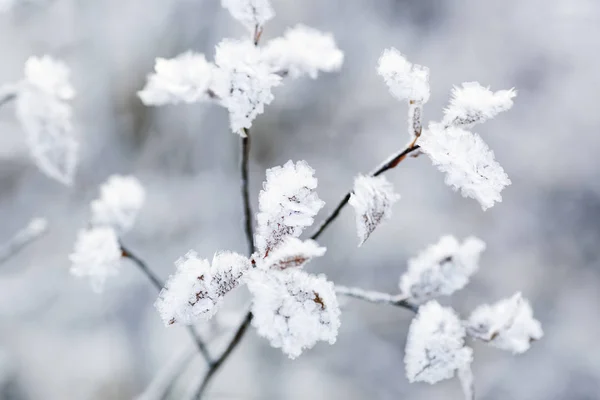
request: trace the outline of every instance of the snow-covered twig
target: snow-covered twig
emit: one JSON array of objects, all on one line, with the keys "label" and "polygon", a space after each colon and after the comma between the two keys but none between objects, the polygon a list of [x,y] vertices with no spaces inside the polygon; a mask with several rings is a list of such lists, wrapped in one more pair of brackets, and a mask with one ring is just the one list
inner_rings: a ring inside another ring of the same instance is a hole
[{"label": "snow-covered twig", "polygon": [[[42,218],[36,218],[31,220],[27,226],[19,231],[7,242],[0,247],[0,264],[5,262],[29,244],[38,239],[47,232],[48,224],[46,220]],[[0,104],[1,106],[1,99]]]},{"label": "snow-covered twig", "polygon": [[254,251],[254,237],[252,221],[252,213],[249,195],[249,164],[250,142],[250,133],[249,129],[244,129],[245,135],[242,139],[242,143],[241,171],[241,179],[242,193],[244,216],[244,220],[246,239],[248,247],[248,254],[251,255]]},{"label": "snow-covered twig", "polygon": [[373,291],[368,291],[360,288],[340,286],[336,286],[336,292],[337,294],[378,304],[385,304],[405,308],[416,313],[418,310],[418,306],[408,301],[407,297],[401,294],[393,295],[381,292]]}]

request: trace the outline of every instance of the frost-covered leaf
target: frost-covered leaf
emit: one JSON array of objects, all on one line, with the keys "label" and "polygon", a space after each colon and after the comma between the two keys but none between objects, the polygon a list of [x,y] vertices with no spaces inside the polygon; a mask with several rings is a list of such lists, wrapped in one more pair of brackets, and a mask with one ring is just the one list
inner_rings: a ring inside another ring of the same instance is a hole
[{"label": "frost-covered leaf", "polygon": [[284,239],[280,245],[275,248],[265,259],[259,259],[257,263],[259,268],[267,270],[269,269],[282,270],[290,268],[300,268],[310,261],[314,258],[323,256],[326,251],[326,247],[320,247],[317,242],[310,240],[303,241],[295,237],[288,236]]},{"label": "frost-covered leaf", "polygon": [[98,227],[79,232],[74,249],[69,258],[72,264],[70,271],[74,276],[81,277],[90,277],[93,290],[100,293],[103,289],[104,283],[107,278],[118,274],[122,252],[118,240],[116,232],[112,229],[108,227]]},{"label": "frost-covered leaf", "polygon": [[298,269],[264,271],[256,268],[248,276],[247,283],[249,289],[253,296],[252,310],[254,317],[252,323],[257,328],[258,334],[268,339],[273,347],[280,348],[292,359],[300,355],[304,349],[310,349],[319,341],[326,341],[331,344],[335,343],[340,323],[340,310],[335,294],[334,285],[322,275],[316,276],[308,274]]},{"label": "frost-covered leaf", "polygon": [[513,98],[517,95],[514,89],[493,92],[488,88],[482,86],[477,82],[467,82],[462,84],[462,87],[454,87],[452,91],[452,98],[449,105],[445,110],[445,114],[442,124],[445,126],[452,126],[465,128],[469,128],[478,123],[481,123],[493,118],[498,114],[511,108],[513,104]]},{"label": "frost-covered leaf", "polygon": [[467,332],[472,336],[486,342],[495,347],[515,353],[522,353],[528,350],[532,341],[541,339],[543,332],[540,322],[533,317],[532,309],[528,301],[522,297],[521,293],[516,293],[515,295],[491,305],[485,304],[478,307],[473,311],[467,322]]},{"label": "frost-covered leaf", "polygon": [[444,128],[438,124],[430,124],[429,129],[421,135],[417,143],[423,152],[427,154],[438,169],[446,174],[445,183],[456,190],[460,189],[462,196],[476,199],[481,205],[483,210],[492,207],[494,203],[502,201],[501,191],[512,182],[504,171],[494,158],[494,154],[477,134],[454,127]]},{"label": "frost-covered leaf", "polygon": [[479,268],[479,260],[481,253],[485,248],[485,243],[476,237],[468,237],[461,245],[454,236],[443,236],[437,244],[430,246],[417,256],[408,261],[408,270],[400,279],[400,291],[416,303],[423,303],[435,297],[445,295],[447,296],[465,287],[471,277]]},{"label": "frost-covered leaf", "polygon": [[343,64],[344,55],[338,48],[333,37],[330,33],[324,33],[312,28],[301,24],[287,30],[283,37],[276,38],[267,43],[263,51],[263,56],[275,71],[282,75],[288,75],[293,78],[307,75],[314,79],[318,76],[318,71],[331,72],[339,70]]},{"label": "frost-covered leaf", "polygon": [[275,14],[269,0],[221,0],[222,6],[227,9],[233,17],[235,19],[242,23],[249,31],[253,32],[257,26],[260,28],[268,21],[273,18]]},{"label": "frost-covered leaf", "polygon": [[257,231],[255,236],[256,246],[259,257],[267,257],[287,236],[299,237],[305,227],[311,226],[314,221],[314,217],[325,204],[316,194],[317,179],[314,175],[314,170],[304,161],[299,161],[295,164],[290,160],[285,165],[272,168],[266,171],[266,180],[259,195],[259,211],[257,215]]},{"label": "frost-covered leaf", "polygon": [[144,89],[138,92],[139,97],[145,105],[151,105],[158,106],[167,104],[190,103],[208,99],[209,96],[208,92],[212,77],[212,72],[214,67],[211,63],[207,62],[204,55],[188,51],[172,59],[157,58],[155,64],[155,72],[149,75]]},{"label": "frost-covered leaf", "polygon": [[416,103],[423,104],[428,101],[430,96],[429,77],[429,68],[419,65],[410,63],[396,48],[385,49],[379,60],[378,65],[378,72],[384,79],[392,95],[398,99]]},{"label": "frost-covered leaf", "polygon": [[264,106],[271,103],[274,97],[271,91],[272,88],[280,84],[281,77],[275,74],[267,62],[263,60],[260,50],[251,41],[225,39],[216,46],[215,63],[218,68],[213,71],[213,83],[211,87],[223,106],[228,109],[230,116],[230,125],[233,132],[243,136],[243,128],[249,128],[256,116],[264,112]]},{"label": "frost-covered leaf", "polygon": [[52,97],[62,100],[70,100],[75,96],[75,92],[69,81],[70,71],[67,65],[61,61],[54,59],[46,55],[41,57],[30,57],[25,64],[25,83],[31,89],[36,89]]},{"label": "frost-covered leaf", "polygon": [[465,330],[456,314],[452,308],[440,306],[436,301],[430,301],[419,308],[419,312],[410,325],[405,354],[406,375],[410,382],[424,381],[433,384],[442,380],[452,378],[456,370],[467,369],[472,360],[472,349],[464,345]]},{"label": "frost-covered leaf", "polygon": [[355,180],[353,192],[349,200],[349,204],[355,209],[357,232],[360,246],[365,242],[378,225],[391,217],[392,211],[392,205],[401,197],[394,192],[392,184],[383,176],[375,177],[359,175]]},{"label": "frost-covered leaf", "polygon": [[112,175],[100,188],[100,197],[91,203],[92,215],[91,221],[95,225],[113,227],[117,232],[122,233],[130,229],[133,225],[139,211],[143,205],[145,200],[145,189],[137,179],[133,176]]},{"label": "frost-covered leaf", "polygon": [[230,252],[221,252],[214,255],[212,265],[208,260],[199,258],[195,251],[190,251],[183,257],[176,261],[177,272],[170,276],[165,286],[161,291],[155,305],[163,321],[167,326],[176,323],[191,325],[201,319],[208,320],[216,313],[224,296],[238,285],[242,276],[250,267],[250,261],[244,256]]}]

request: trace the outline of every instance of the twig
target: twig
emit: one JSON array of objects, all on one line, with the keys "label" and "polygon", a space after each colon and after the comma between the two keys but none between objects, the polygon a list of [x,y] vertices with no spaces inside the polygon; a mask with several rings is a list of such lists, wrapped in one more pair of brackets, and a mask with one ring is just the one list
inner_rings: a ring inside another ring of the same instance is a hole
[{"label": "twig", "polygon": [[171,390],[176,379],[179,376],[192,360],[196,352],[191,352],[188,348],[185,351],[177,355],[172,359],[158,372],[144,391],[135,400],[162,400],[166,398]]},{"label": "twig", "polygon": [[352,288],[341,286],[336,286],[336,293],[342,295],[378,304],[386,304],[404,308],[416,313],[418,312],[418,305],[411,303],[406,296],[400,294],[396,295],[392,295],[385,293],[373,291],[369,291],[358,288]]},{"label": "twig", "polygon": [[249,194],[249,164],[250,142],[250,133],[248,129],[244,129],[245,137],[242,138],[242,154],[240,166],[241,174],[242,197],[243,201],[244,218],[245,232],[249,255],[254,252],[254,239],[251,204]]},{"label": "twig", "polygon": [[[121,245],[122,256],[129,259],[135,263],[138,267],[151,282],[158,291],[162,290],[163,286],[164,286],[161,280],[150,270],[145,262],[133,253],[122,244]],[[213,364],[212,359],[204,342],[193,326],[187,326],[187,329],[190,335],[193,339],[197,347],[209,366]]]},{"label": "twig", "polygon": [[[417,150],[421,147],[415,144],[417,138],[416,137],[405,149],[391,156],[388,160],[384,161],[381,165],[372,171],[369,175],[375,177],[395,167],[407,157],[412,152]],[[348,203],[351,197],[352,191],[349,191],[341,200],[336,207],[321,224],[311,236],[311,239],[316,240],[324,231],[339,215],[341,211]]]},{"label": "twig", "polygon": [[41,237],[47,232],[48,226],[47,220],[42,218],[36,218],[31,220],[27,226],[19,231],[7,242],[0,247],[0,264],[5,262],[19,252],[25,247]]},{"label": "twig", "polygon": [[16,98],[16,93],[17,91],[15,85],[7,84],[8,85],[4,85],[0,86],[0,107],[8,103]]}]

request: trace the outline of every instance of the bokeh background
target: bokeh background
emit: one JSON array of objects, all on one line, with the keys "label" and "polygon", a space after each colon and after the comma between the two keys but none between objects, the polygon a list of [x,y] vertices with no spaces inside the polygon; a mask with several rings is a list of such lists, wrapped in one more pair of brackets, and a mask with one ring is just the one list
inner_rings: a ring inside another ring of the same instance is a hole
[{"label": "bokeh background", "polygon": [[[407,259],[444,234],[475,235],[488,242],[479,271],[468,287],[444,301],[465,315],[478,305],[523,291],[544,326],[545,337],[520,357],[474,342],[477,399],[600,399],[599,245],[600,237],[600,109],[600,3],[596,0],[376,0],[272,0],[277,16],[265,27],[264,40],[281,35],[287,27],[300,22],[333,33],[346,58],[340,73],[321,75],[318,80],[287,80],[252,128],[251,187],[254,206],[267,167],[305,158],[317,171],[320,196],[328,203],[322,217],[350,187],[356,173],[368,171],[406,142],[406,106],[391,97],[375,69],[381,50],[394,45],[414,62],[431,67],[432,97],[425,109],[426,120],[440,118],[453,84],[475,80],[494,89],[517,87],[519,94],[512,110],[477,128],[513,181],[503,193],[503,202],[484,213],[476,202],[454,193],[425,156],[408,160],[387,175],[402,196],[391,221],[377,230],[362,248],[357,248],[353,213],[348,208],[320,240],[329,252],[308,266],[338,283],[394,293]],[[168,379],[168,373],[190,360],[172,388],[171,399],[187,399],[205,370],[183,328],[164,328],[152,305],[158,293],[129,262],[101,295],[94,294],[86,281],[70,277],[68,257],[79,229],[86,225],[90,201],[97,196],[98,186],[112,173],[135,174],[148,189],[147,203],[124,241],[164,279],[174,270],[173,261],[192,248],[207,257],[222,249],[245,251],[238,173],[239,138],[229,131],[226,111],[212,104],[146,108],[136,96],[157,56],[170,57],[192,48],[212,58],[214,46],[224,37],[239,37],[247,33],[215,0],[28,0],[0,16],[0,83],[19,80],[27,56],[49,54],[68,62],[78,94],[74,104],[82,156],[74,187],[67,188],[43,176],[31,162],[12,104],[0,109],[0,243],[8,240],[34,216],[49,220],[49,233],[0,266],[0,399],[132,399]],[[457,379],[437,384],[409,384],[404,374],[403,351],[411,316],[406,310],[349,300],[344,302],[342,325],[336,345],[320,344],[293,362],[251,331],[215,380],[208,399],[459,399],[463,397]],[[248,296],[244,287],[228,298],[217,322],[199,326],[217,351],[222,335],[243,316]],[[151,389],[143,399],[154,399]]]}]

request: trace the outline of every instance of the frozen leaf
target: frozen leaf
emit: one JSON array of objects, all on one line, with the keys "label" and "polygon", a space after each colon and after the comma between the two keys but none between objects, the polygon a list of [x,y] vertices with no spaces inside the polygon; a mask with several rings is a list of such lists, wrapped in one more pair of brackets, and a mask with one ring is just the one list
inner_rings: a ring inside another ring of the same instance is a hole
[{"label": "frozen leaf", "polygon": [[521,293],[517,293],[510,298],[504,299],[492,305],[485,304],[478,307],[473,311],[467,322],[467,332],[472,336],[486,342],[495,347],[515,353],[522,353],[528,350],[532,341],[540,339],[543,335],[542,327],[539,321],[535,319],[529,302],[522,297]]},{"label": "frozen leaf", "polygon": [[429,68],[411,63],[395,48],[385,49],[379,60],[378,65],[378,72],[384,79],[392,95],[398,99],[416,103],[423,104],[427,102],[430,96],[429,79]]},{"label": "frozen leaf", "polygon": [[48,55],[40,57],[30,57],[25,64],[25,82],[29,89],[35,89],[59,100],[70,100],[75,96],[75,92],[69,81],[70,71],[67,65],[61,61],[52,58]]},{"label": "frozen leaf", "polygon": [[472,360],[472,349],[464,345],[465,330],[455,312],[450,308],[441,306],[435,301],[430,301],[419,308],[419,312],[410,325],[406,346],[405,357],[406,374],[409,381],[414,382],[421,381],[433,384],[442,380],[452,378],[456,370],[462,370],[469,367]]},{"label": "frozen leaf", "polygon": [[455,190],[459,189],[464,197],[470,197],[475,199],[480,203],[483,210],[492,207],[494,203],[502,201],[501,191],[512,182],[504,171],[494,158],[494,154],[477,134],[454,127],[444,128],[438,124],[430,124],[429,129],[421,135],[417,143],[423,152],[427,154],[438,169],[446,174],[445,182]]},{"label": "frozen leaf", "polygon": [[493,92],[488,88],[482,86],[477,82],[467,82],[462,84],[462,87],[454,87],[450,104],[445,110],[445,114],[442,124],[447,127],[452,126],[464,128],[469,128],[478,123],[481,123],[493,118],[498,114],[511,108],[513,104],[513,98],[517,95],[514,89]]},{"label": "frozen leaf", "polygon": [[392,205],[401,197],[394,192],[392,184],[383,176],[377,177],[364,176],[360,175],[355,180],[353,192],[348,203],[355,209],[357,231],[360,246],[365,242],[373,231],[384,221],[390,218],[392,213]]},{"label": "frozen leaf", "polygon": [[273,73],[270,66],[263,60],[260,50],[249,41],[242,41],[227,39],[217,45],[215,57],[215,63],[218,67],[214,72],[213,84],[211,88],[223,106],[228,109],[230,116],[230,125],[233,132],[244,136],[243,129],[249,128],[256,116],[263,113],[265,105],[270,104],[274,97],[271,91],[272,88],[280,84],[281,77]]},{"label": "frozen leaf", "polygon": [[275,14],[269,0],[221,0],[222,6],[227,9],[233,17],[235,19],[242,23],[246,28],[252,32],[254,31],[256,27],[261,27],[268,21],[273,18]]},{"label": "frozen leaf", "polygon": [[305,227],[311,226],[314,221],[314,217],[325,204],[316,194],[317,179],[314,175],[314,170],[304,161],[299,161],[295,164],[290,160],[285,165],[272,168],[266,171],[266,180],[259,195],[259,211],[257,215],[257,232],[255,236],[256,246],[259,257],[266,257],[288,236],[299,237]]},{"label": "frozen leaf", "polygon": [[207,62],[204,55],[188,51],[172,59],[157,58],[155,65],[155,72],[149,75],[147,81],[146,86],[138,94],[144,104],[158,106],[167,104],[192,103],[209,98],[209,88],[212,77],[213,65]]},{"label": "frozen leaf", "polygon": [[73,253],[69,257],[72,264],[70,271],[74,276],[81,277],[90,277],[94,291],[99,292],[103,290],[104,283],[107,278],[118,274],[122,252],[118,240],[116,232],[112,229],[108,227],[99,227],[81,231],[78,235]]},{"label": "frozen leaf", "polygon": [[163,321],[167,326],[176,323],[189,325],[203,319],[210,319],[217,311],[225,294],[237,287],[243,274],[250,268],[250,261],[244,256],[230,252],[221,252],[214,255],[212,265],[208,260],[199,258],[195,252],[191,251],[176,262],[177,271],[170,276],[165,286],[161,291],[155,305]]},{"label": "frozen leaf", "polygon": [[408,271],[400,278],[400,291],[416,303],[422,303],[439,296],[447,296],[465,287],[471,277],[479,268],[479,260],[481,253],[485,248],[485,243],[476,237],[468,237],[461,245],[454,236],[443,236],[437,244],[430,246],[416,257],[408,260]]},{"label": "frozen leaf", "polygon": [[281,244],[264,259],[259,259],[258,264],[259,268],[268,269],[282,270],[290,268],[301,268],[312,259],[316,257],[322,257],[327,249],[319,246],[317,242],[310,240],[303,241],[295,237],[288,236],[284,239]]},{"label": "frozen leaf", "polygon": [[293,79],[307,74],[314,79],[318,76],[318,71],[331,72],[339,70],[343,64],[344,55],[338,48],[332,35],[328,33],[323,33],[315,29],[301,24],[287,30],[283,37],[276,38],[267,43],[263,51],[263,55],[274,71],[276,71],[281,75],[290,75]]},{"label": "frozen leaf", "polygon": [[319,341],[326,341],[331,344],[335,343],[340,323],[340,312],[333,284],[327,281],[323,275],[317,276],[308,274],[298,269],[290,269],[282,271],[271,270],[267,272],[256,268],[248,276],[247,283],[249,289],[253,296],[252,310],[254,317],[252,323],[257,328],[258,334],[268,339],[273,347],[280,348],[292,359],[298,357],[304,349],[310,349]]},{"label": "frozen leaf", "polygon": [[143,205],[145,200],[145,189],[137,179],[133,176],[112,175],[100,188],[100,197],[91,203],[92,215],[92,224],[112,227],[120,233],[128,231],[133,225],[139,211]]}]

